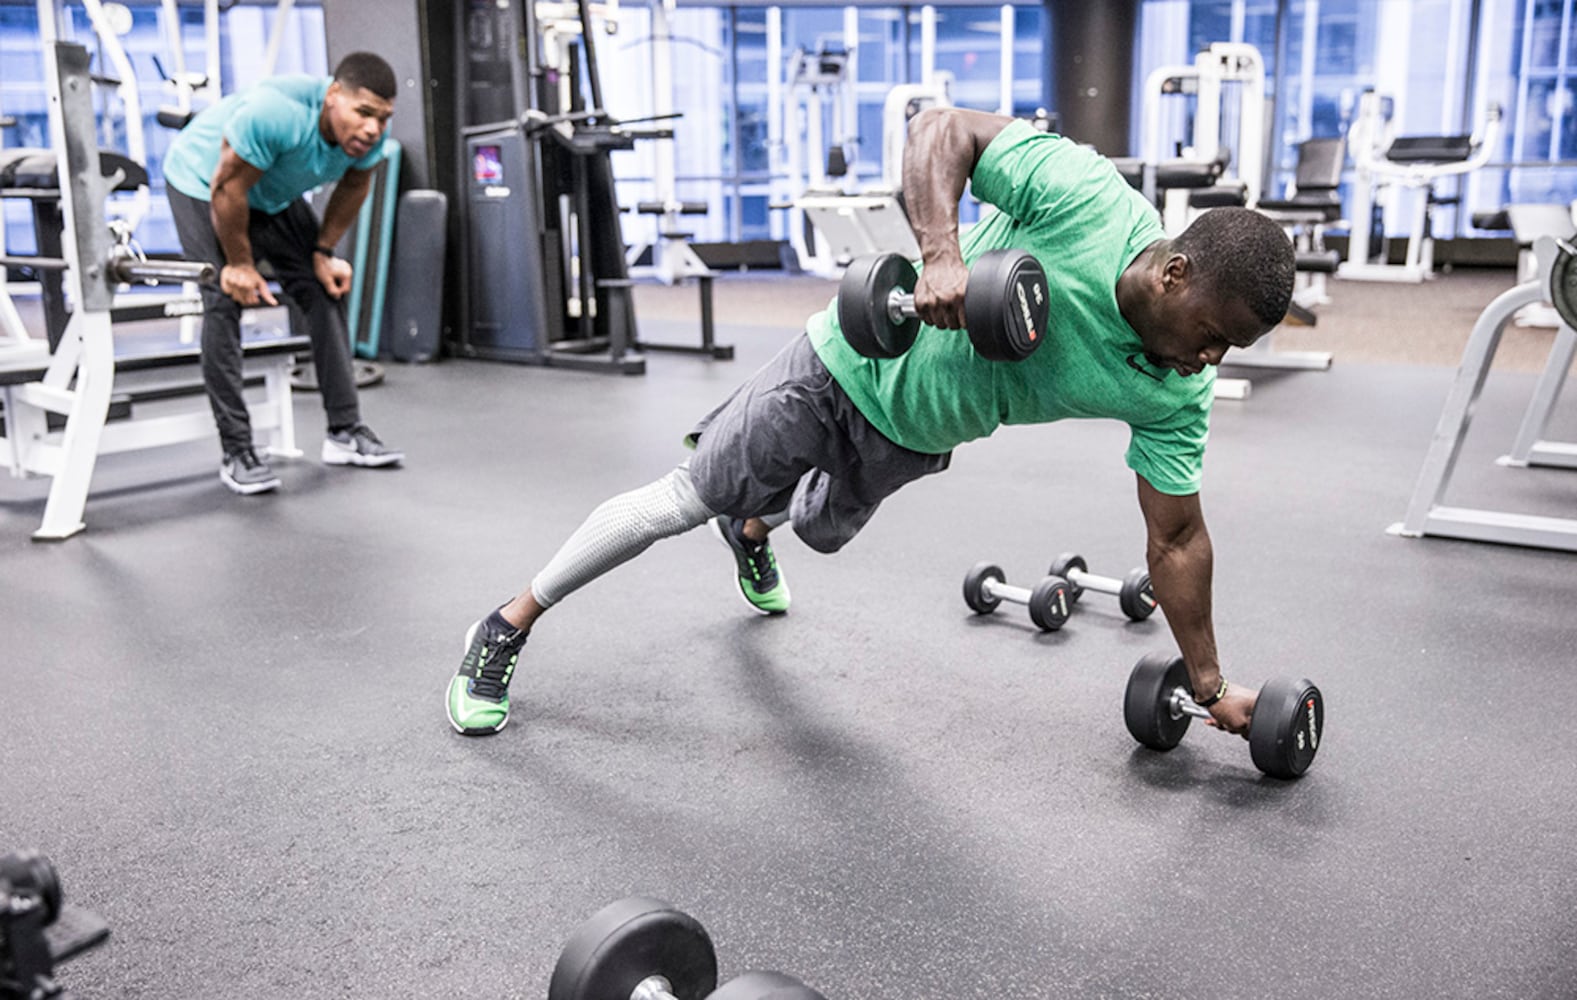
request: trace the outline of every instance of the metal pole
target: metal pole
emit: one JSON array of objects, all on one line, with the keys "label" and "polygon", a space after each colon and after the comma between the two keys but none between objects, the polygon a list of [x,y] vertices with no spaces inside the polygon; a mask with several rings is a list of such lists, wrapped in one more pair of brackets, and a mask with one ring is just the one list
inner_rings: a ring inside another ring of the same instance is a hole
[{"label": "metal pole", "polygon": [[1015,22],[1014,11],[1012,4],[1003,4],[1000,9],[999,32],[999,98],[998,113],[1011,116],[1013,112],[1014,50]]},{"label": "metal pole", "polygon": [[284,34],[285,24],[293,7],[294,0],[279,0],[263,64],[262,74],[265,78],[275,76],[278,60]]}]

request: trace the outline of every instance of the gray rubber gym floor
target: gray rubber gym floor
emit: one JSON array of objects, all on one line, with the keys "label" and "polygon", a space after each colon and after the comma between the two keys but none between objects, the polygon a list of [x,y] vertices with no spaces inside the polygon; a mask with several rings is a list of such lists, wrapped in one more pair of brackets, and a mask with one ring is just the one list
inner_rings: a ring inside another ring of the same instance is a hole
[{"label": "gray rubber gym floor", "polygon": [[[689,423],[783,344],[803,317],[721,284],[720,338],[740,351],[729,364],[653,354],[644,379],[458,361],[391,369],[362,399],[369,423],[409,454],[403,471],[328,470],[312,460],[282,463],[279,493],[238,499],[221,488],[211,445],[102,459],[83,535],[59,544],[33,544],[45,483],[0,485],[4,644],[0,692],[0,848],[39,847],[57,864],[69,900],[107,918],[112,939],[59,970],[76,997],[544,997],[558,951],[579,922],[616,897],[654,894],[696,915],[714,935],[724,978],[757,967],[795,973],[834,1000],[1060,997],[1571,997],[1577,994],[1577,746],[1571,712],[1577,673],[1577,561],[1562,553],[1386,535],[1403,512],[1454,368],[1338,360],[1329,373],[1255,374],[1252,398],[1216,406],[1204,499],[1216,547],[1215,624],[1229,677],[1310,676],[1327,695],[1326,738],[1312,771],[1293,784],[1261,777],[1243,742],[1196,726],[1170,755],[1137,748],[1121,721],[1124,680],[1142,653],[1174,648],[1162,617],[1131,625],[1094,594],[1061,633],[1039,634],[1018,608],[976,618],[959,594],[965,570],[989,558],[1022,584],[1069,548],[1116,576],[1143,560],[1143,535],[1121,427],[1101,422],[1009,429],[958,452],[951,472],[905,489],[843,554],[825,558],[782,532],[777,550],[796,602],[786,618],[755,617],[732,590],[730,557],[705,531],[669,541],[568,600],[542,622],[522,658],[511,725],[491,739],[457,737],[441,706],[470,622],[517,591],[596,502],[668,470]],[[1535,376],[1511,370],[1491,376],[1450,500],[1529,512],[1577,515],[1573,472],[1499,469]],[[1340,285],[1330,316],[1402,293]],[[654,307],[648,337],[693,338],[693,323]],[[315,455],[319,401],[300,396],[297,425]],[[1573,438],[1577,405],[1565,400],[1552,430]],[[1473,309],[1436,319],[1465,338]]]}]

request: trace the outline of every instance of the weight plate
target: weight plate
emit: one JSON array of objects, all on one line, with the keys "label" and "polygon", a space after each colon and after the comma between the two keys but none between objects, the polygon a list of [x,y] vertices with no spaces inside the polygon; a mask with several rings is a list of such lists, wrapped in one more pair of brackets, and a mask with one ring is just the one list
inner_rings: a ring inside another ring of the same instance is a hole
[{"label": "weight plate", "polygon": [[793,977],[781,973],[756,971],[746,973],[729,981],[706,1000],[826,1000],[823,995]]},{"label": "weight plate", "polygon": [[985,580],[990,579],[1000,583],[1006,581],[1003,572],[997,565],[984,562],[975,565],[966,576],[963,587],[964,598],[969,607],[978,614],[988,614],[993,612],[1000,603],[1000,598],[988,595],[985,591]]},{"label": "weight plate", "polygon": [[716,955],[711,940],[699,922],[662,901],[643,897],[628,897],[604,907],[578,928],[564,947],[550,981],[548,1000],[627,1000],[644,979],[661,975],[669,984],[669,992],[678,1000],[701,1000],[713,990],[717,981]]},{"label": "weight plate", "polygon": [[1048,287],[1044,271],[1037,260],[1025,251],[1016,249],[1001,249],[988,252],[977,259],[971,269],[965,296],[966,328],[977,353],[991,361],[1019,361],[1031,355],[1043,343],[1049,311]]},{"label": "weight plate", "polygon": [[1073,553],[1063,553],[1056,557],[1048,570],[1048,576],[1061,577],[1069,581],[1069,601],[1077,602],[1082,595],[1084,588],[1073,582],[1069,574],[1071,570],[1076,569],[1083,572],[1088,572],[1087,562],[1080,555]]},{"label": "weight plate", "polygon": [[1562,320],[1569,327],[1577,330],[1577,254],[1563,245],[1558,253],[1552,272],[1550,292],[1553,304]]},{"label": "weight plate", "polygon": [[1131,621],[1142,621],[1149,617],[1157,606],[1148,572],[1141,568],[1135,568],[1128,573],[1124,580],[1119,596],[1121,610]]},{"label": "weight plate", "polygon": [[1060,576],[1047,576],[1032,590],[1028,604],[1030,618],[1042,631],[1056,631],[1065,624],[1071,612],[1070,584]]},{"label": "weight plate", "polygon": [[1323,698],[1318,688],[1307,679],[1295,680],[1276,679],[1265,684],[1257,698],[1250,726],[1249,738],[1252,760],[1257,768],[1271,777],[1291,779],[1301,776],[1311,765],[1324,736],[1323,717]]},{"label": "weight plate", "polygon": [[919,329],[919,320],[912,317],[893,322],[888,310],[889,297],[894,290],[911,295],[918,279],[913,265],[897,253],[862,255],[850,263],[840,281],[837,306],[839,324],[846,341],[862,356],[873,358],[893,358],[905,353],[912,345]]},{"label": "weight plate", "polygon": [[1188,676],[1183,657],[1153,652],[1141,658],[1130,675],[1124,697],[1124,719],[1130,734],[1143,745],[1159,751],[1167,751],[1178,745],[1189,726],[1192,717],[1186,714],[1174,719],[1170,709],[1172,692],[1179,687],[1189,690]]}]

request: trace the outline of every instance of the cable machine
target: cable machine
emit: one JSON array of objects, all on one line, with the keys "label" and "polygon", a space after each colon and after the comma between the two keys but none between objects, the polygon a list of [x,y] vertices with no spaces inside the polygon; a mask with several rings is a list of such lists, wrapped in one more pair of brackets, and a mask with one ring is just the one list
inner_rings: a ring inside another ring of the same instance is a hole
[{"label": "cable machine", "polygon": [[515,0],[472,0],[457,10],[461,110],[464,144],[461,205],[462,320],[457,352],[463,356],[626,374],[643,374],[646,365],[638,346],[610,155],[644,138],[672,137],[671,128],[634,129],[605,113],[595,50],[594,15],[610,33],[616,28],[616,6],[584,3],[520,3]]}]

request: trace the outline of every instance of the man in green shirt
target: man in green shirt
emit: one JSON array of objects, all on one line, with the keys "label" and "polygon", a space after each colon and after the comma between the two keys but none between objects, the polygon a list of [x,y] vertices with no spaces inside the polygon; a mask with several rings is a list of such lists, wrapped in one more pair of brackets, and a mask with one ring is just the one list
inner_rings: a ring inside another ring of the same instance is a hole
[{"label": "man in green shirt", "polygon": [[[936,107],[914,117],[904,153],[904,194],[924,264],[913,296],[923,327],[913,347],[899,359],[865,359],[844,342],[833,306],[811,318],[806,332],[699,423],[686,440],[695,454],[664,478],[599,505],[522,593],[471,627],[462,664],[449,686],[446,711],[455,730],[471,736],[496,732],[508,722],[508,686],[527,635],[541,614],[569,593],[663,539],[709,522],[735,555],[740,593],[760,613],[781,614],[790,606],[787,584],[766,538],[785,522],[813,549],[832,553],[853,538],[885,497],[910,481],[947,468],[952,448],[1001,426],[1077,417],[1119,419],[1132,428],[1126,463],[1135,471],[1153,588],[1187,664],[1194,693],[1224,730],[1246,735],[1255,692],[1226,684],[1218,661],[1211,614],[1212,549],[1198,497],[1216,366],[1230,347],[1246,348],[1284,318],[1295,275],[1292,244],[1274,223],[1252,211],[1221,208],[1205,214],[1174,240],[1166,238],[1154,210],[1100,155],[1001,115]],[[1028,250],[1049,275],[1050,317],[1042,348],[1021,362],[993,362],[977,356],[966,337],[937,332],[962,328],[968,263],[1000,246]],[[996,210],[959,239],[957,208],[966,186]]]}]

